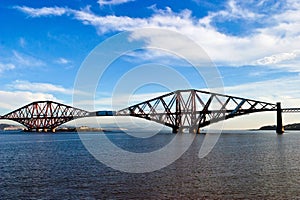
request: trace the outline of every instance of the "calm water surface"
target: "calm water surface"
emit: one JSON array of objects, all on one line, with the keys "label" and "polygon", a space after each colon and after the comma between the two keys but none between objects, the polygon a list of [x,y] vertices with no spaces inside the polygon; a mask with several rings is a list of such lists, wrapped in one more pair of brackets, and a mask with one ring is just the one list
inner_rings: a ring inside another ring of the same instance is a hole
[{"label": "calm water surface", "polygon": [[[137,174],[123,173],[110,168],[96,160],[84,147],[77,134],[42,134],[0,133],[0,199],[130,199],[134,198],[141,199],[269,199],[300,199],[300,132],[288,132],[281,136],[277,136],[273,131],[250,131],[248,132],[231,132],[223,133],[214,148],[209,155],[202,159],[198,159],[198,152],[203,141],[204,135],[197,135],[194,142],[188,151],[179,159],[168,167],[151,173]],[[127,136],[122,133],[110,133],[109,138],[122,148],[136,152],[144,152],[156,150],[168,143],[175,136],[164,132],[150,139],[135,139]],[[97,133],[87,133],[92,139]]]}]

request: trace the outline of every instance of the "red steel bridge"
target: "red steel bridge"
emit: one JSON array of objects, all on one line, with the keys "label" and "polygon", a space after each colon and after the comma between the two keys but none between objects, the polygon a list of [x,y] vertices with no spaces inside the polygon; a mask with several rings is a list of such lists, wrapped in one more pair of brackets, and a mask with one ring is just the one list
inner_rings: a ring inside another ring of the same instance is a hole
[{"label": "red steel bridge", "polygon": [[266,102],[220,94],[204,91],[190,89],[188,90],[178,90],[140,103],[115,112],[111,111],[96,111],[91,112],[52,101],[38,101],[31,103],[0,117],[2,119],[13,120],[25,126],[28,131],[50,131],[54,132],[57,127],[69,121],[80,118],[99,116],[131,116],[153,121],[171,127],[174,133],[182,132],[186,129],[193,133],[200,133],[200,128],[204,127],[210,124],[236,117],[253,113],[269,111],[277,111],[277,127],[276,131],[279,135],[283,133],[282,118],[282,112],[299,112],[300,108],[294,108],[282,109],[280,103],[275,104]]}]

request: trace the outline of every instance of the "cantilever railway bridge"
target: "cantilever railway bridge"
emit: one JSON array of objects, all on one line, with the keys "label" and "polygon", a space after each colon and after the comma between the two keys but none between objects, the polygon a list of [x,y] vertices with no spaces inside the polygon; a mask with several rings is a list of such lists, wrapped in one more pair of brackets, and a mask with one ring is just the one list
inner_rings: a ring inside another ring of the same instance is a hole
[{"label": "cantilever railway bridge", "polygon": [[91,112],[81,109],[51,101],[38,101],[31,103],[0,117],[2,119],[13,120],[25,126],[28,131],[50,131],[54,132],[57,127],[69,121],[80,118],[99,116],[131,116],[153,121],[171,127],[174,133],[182,132],[186,129],[193,133],[200,133],[200,128],[220,121],[239,116],[258,112],[273,111],[277,111],[277,127],[276,131],[279,135],[283,133],[282,118],[282,112],[300,112],[300,108],[290,108],[282,109],[280,103],[275,104],[266,102],[220,94],[204,91],[190,89],[188,90],[178,90],[140,103],[115,112],[111,111],[95,111]]}]

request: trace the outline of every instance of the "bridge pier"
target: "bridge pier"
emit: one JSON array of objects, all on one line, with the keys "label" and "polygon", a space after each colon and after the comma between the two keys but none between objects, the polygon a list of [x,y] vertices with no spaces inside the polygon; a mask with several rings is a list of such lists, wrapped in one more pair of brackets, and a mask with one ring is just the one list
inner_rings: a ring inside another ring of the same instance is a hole
[{"label": "bridge pier", "polygon": [[277,120],[276,133],[278,134],[282,134],[284,133],[284,129],[282,121],[282,114],[281,103],[279,102],[275,105],[277,105]]},{"label": "bridge pier", "polygon": [[173,133],[184,133],[184,128],[180,127],[173,127],[172,130]]},{"label": "bridge pier", "polygon": [[192,133],[196,134],[200,134],[200,128],[197,127],[199,126],[194,126],[190,128],[189,127],[189,132]]},{"label": "bridge pier", "polygon": [[[200,128],[197,127],[199,126],[194,126],[189,128],[188,129],[189,133],[200,134]],[[183,133],[184,131],[185,130],[181,127],[173,127],[172,129],[172,133]]]},{"label": "bridge pier", "polygon": [[179,129],[178,127],[172,127],[172,133],[178,133]]}]

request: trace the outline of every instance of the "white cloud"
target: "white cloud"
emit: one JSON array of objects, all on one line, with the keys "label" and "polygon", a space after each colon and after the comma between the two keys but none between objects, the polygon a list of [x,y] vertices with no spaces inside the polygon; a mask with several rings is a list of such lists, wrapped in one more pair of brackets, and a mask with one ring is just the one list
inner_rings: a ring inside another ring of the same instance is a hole
[{"label": "white cloud", "polygon": [[115,5],[122,4],[134,1],[136,0],[98,0],[98,4],[101,6],[108,5]]},{"label": "white cloud", "polygon": [[41,60],[32,56],[28,55],[15,51],[13,51],[13,57],[11,58],[11,62],[16,63],[18,65],[22,67],[26,66],[27,67],[36,67],[43,66],[46,64]]},{"label": "white cloud", "polygon": [[72,61],[67,60],[69,59],[64,58],[60,57],[62,58],[58,58],[56,61],[56,63],[61,64],[68,64]]},{"label": "white cloud", "polygon": [[81,21],[86,25],[91,25],[96,27],[99,33],[100,34],[101,34],[113,31],[120,31],[131,30],[135,28],[141,27],[148,26],[148,24],[147,20],[140,18],[132,18],[125,16],[118,17],[118,16],[111,15],[103,17],[95,15],[89,11],[84,10],[78,11],[73,10],[72,12],[74,15],[76,19]]},{"label": "white cloud", "polygon": [[45,66],[45,63],[41,60],[27,54],[21,53],[17,51],[13,50],[12,52],[10,51],[5,51],[4,55],[0,55],[0,74],[4,73],[6,71],[11,71],[15,69],[25,68],[23,67],[29,68]]},{"label": "white cloud", "polygon": [[34,93],[26,91],[12,91],[14,92],[8,91],[1,91],[0,89],[0,98],[1,100],[0,105],[1,115],[8,114],[2,112],[10,112],[32,102],[39,100],[54,100],[52,101],[62,102],[59,100],[51,94],[45,93]]},{"label": "white cloud", "polygon": [[222,21],[226,21],[230,20],[239,19],[256,20],[263,17],[265,15],[257,13],[256,13],[238,4],[239,2],[235,0],[228,0],[226,8],[227,9],[216,12],[210,12],[209,15],[200,20],[200,22],[206,25],[208,25],[216,19]]},{"label": "white cloud", "polygon": [[269,65],[281,63],[284,61],[293,60],[299,56],[300,51],[292,51],[294,52],[286,53],[282,53],[269,56],[263,58],[256,61],[257,64],[260,65]]},{"label": "white cloud", "polygon": [[24,48],[26,45],[26,41],[22,36],[19,40],[19,43],[22,48]]},{"label": "white cloud", "polygon": [[56,85],[48,83],[33,83],[28,81],[16,80],[11,84],[7,85],[11,88],[17,90],[27,91],[36,92],[51,92],[67,94],[72,94],[73,92],[73,90],[71,89],[67,89],[59,85]]},{"label": "white cloud", "polygon": [[15,69],[15,65],[10,63],[0,63],[0,74],[4,72],[5,71],[7,71]]},{"label": "white cloud", "polygon": [[[65,14],[72,16],[86,25],[91,25],[95,27],[100,35],[108,32],[134,30],[137,28],[163,28],[175,31],[184,35],[192,39],[204,49],[212,60],[218,65],[240,66],[247,65],[272,63],[273,67],[281,67],[280,62],[285,61],[285,70],[296,71],[300,72],[300,68],[290,67],[291,65],[299,65],[300,61],[294,57],[286,54],[288,52],[292,52],[298,50],[300,45],[300,9],[299,2],[294,0],[290,0],[281,13],[276,12],[267,14],[256,12],[247,8],[243,1],[229,0],[225,9],[220,11],[209,13],[209,15],[200,19],[196,19],[189,10],[184,10],[178,13],[173,12],[168,6],[165,10],[156,10],[152,16],[147,18],[133,18],[126,16],[117,16],[113,15],[101,16],[95,14],[87,8],[82,10],[77,10],[66,8],[38,8],[18,7],[19,10],[28,14],[32,17],[55,15],[59,16]],[[242,19],[255,21],[259,21],[266,26],[252,30],[250,35],[238,36],[233,36],[221,32],[211,24],[217,18],[223,18],[223,20]],[[190,47],[180,42],[174,42],[174,40],[163,40],[161,36],[149,33],[144,38],[148,46],[158,46],[163,42],[176,52],[181,49],[190,49]],[[260,6],[262,11],[267,2],[262,2],[256,5]],[[190,51],[190,57],[194,57],[198,54],[191,49]],[[273,55],[278,55],[275,60]],[[135,39],[142,39],[140,37]]]},{"label": "white cloud", "polygon": [[45,7],[38,9],[32,8],[25,6],[15,6],[14,8],[23,12],[31,16],[32,17],[52,16],[59,16],[63,15],[67,13],[68,9],[63,8],[59,7]]},{"label": "white cloud", "polygon": [[35,93],[58,93],[68,95],[78,94],[82,95],[86,95],[86,93],[82,91],[75,91],[71,88],[65,88],[62,86],[49,83],[44,83],[32,82],[21,80],[17,80],[12,83],[7,85],[8,88],[19,91],[25,91]]}]

